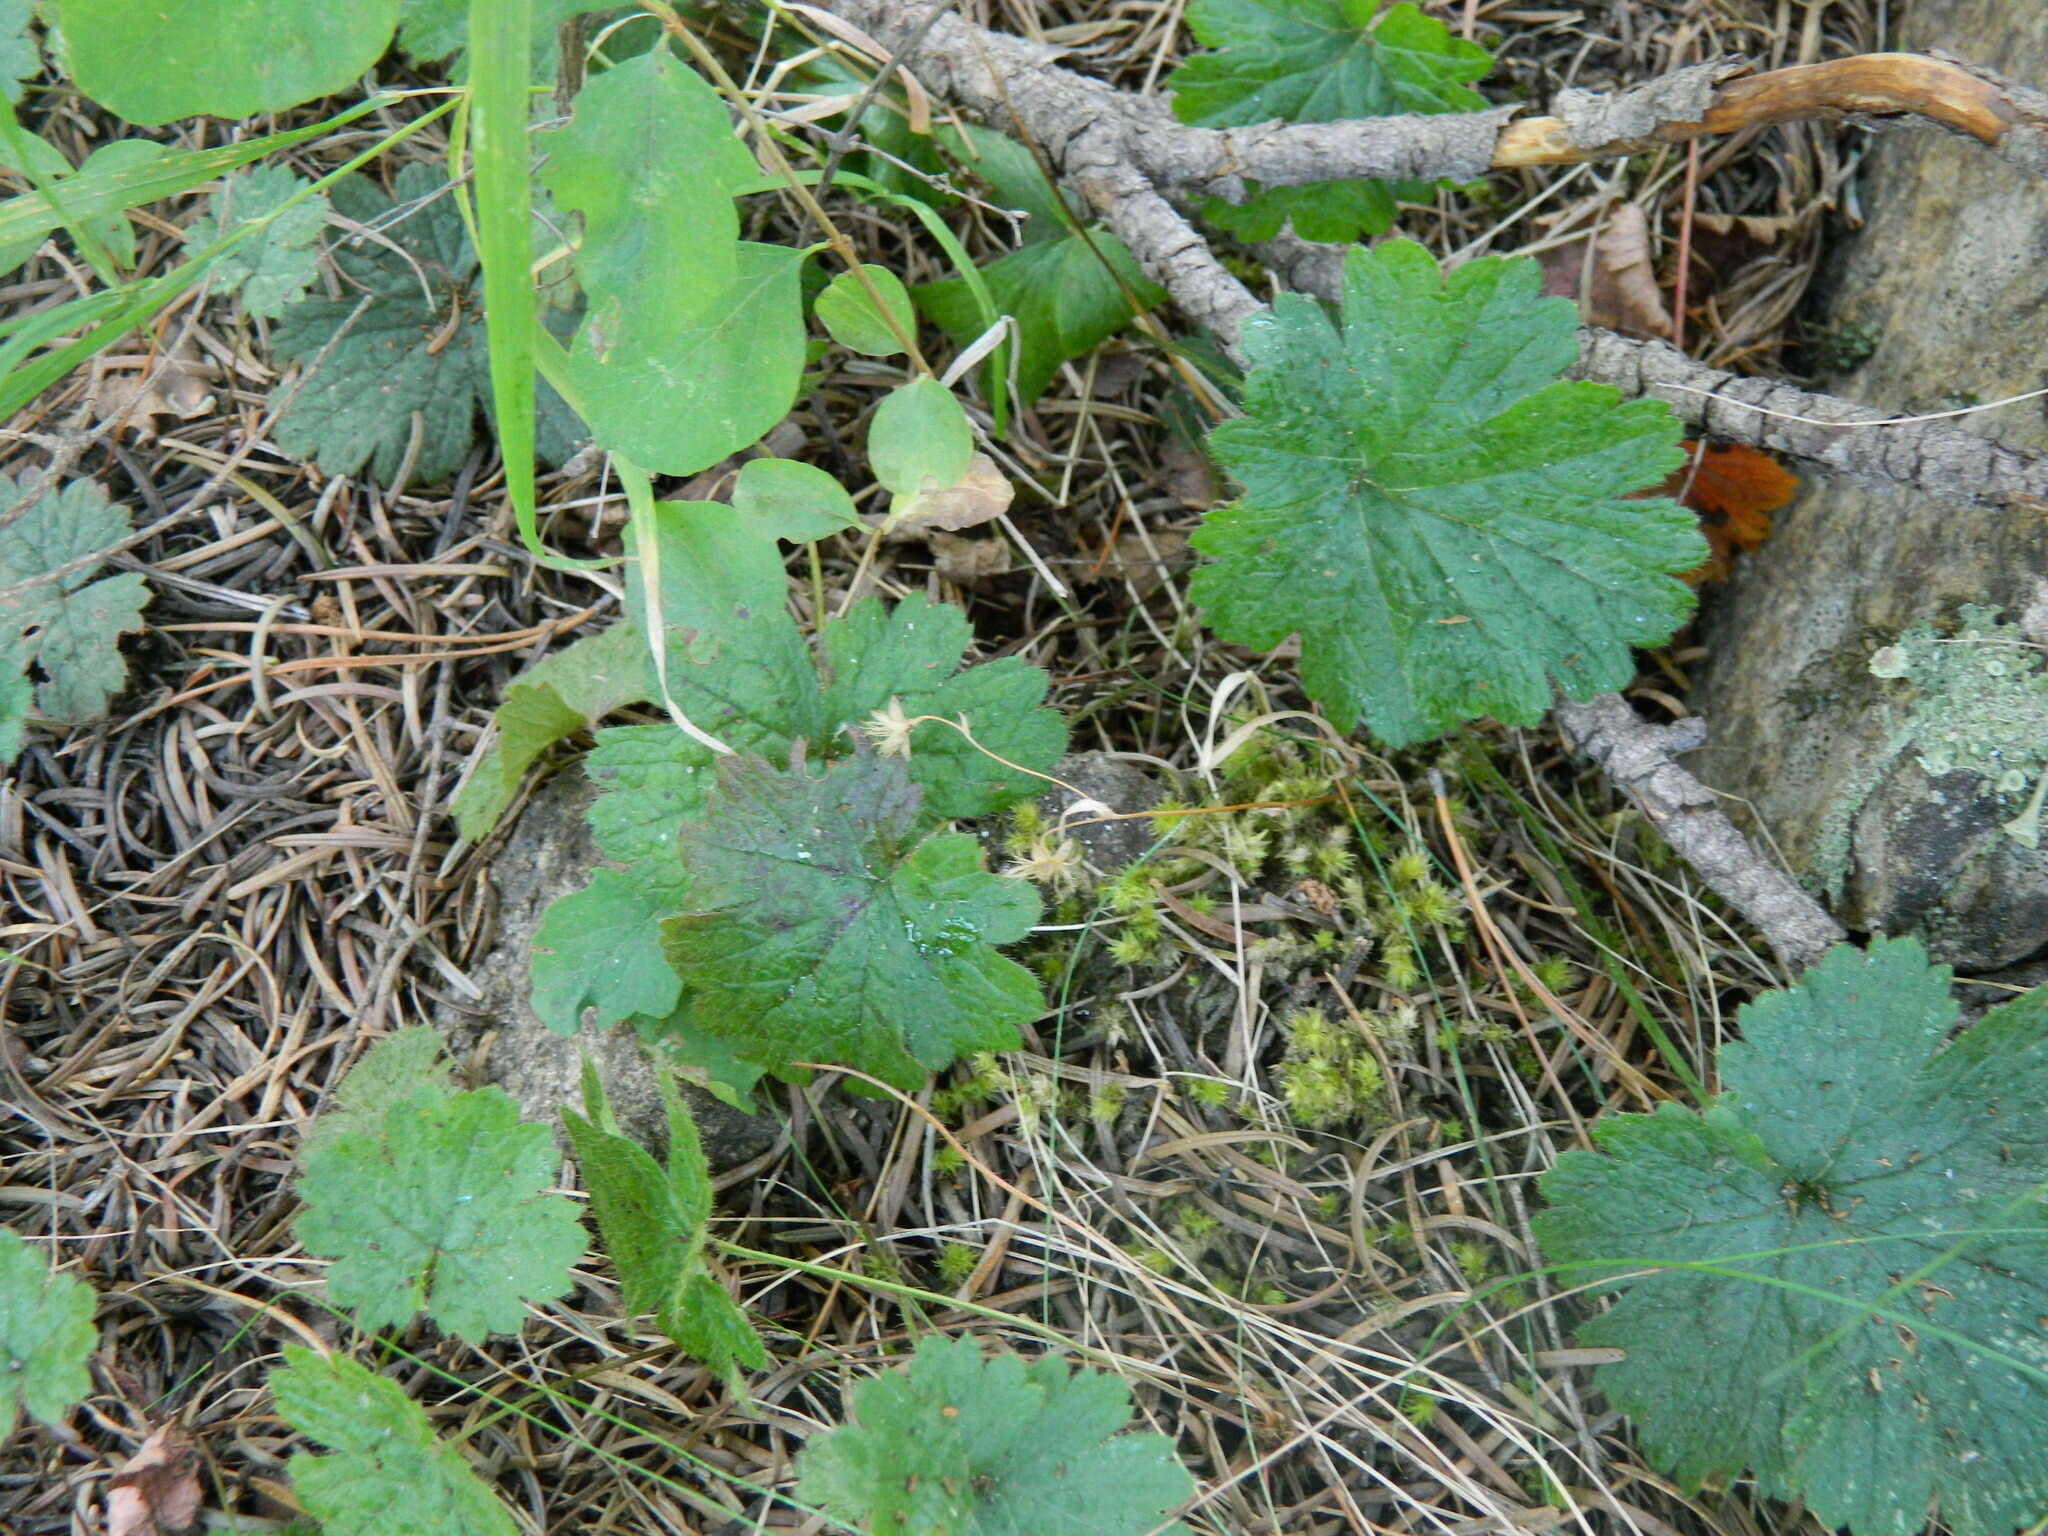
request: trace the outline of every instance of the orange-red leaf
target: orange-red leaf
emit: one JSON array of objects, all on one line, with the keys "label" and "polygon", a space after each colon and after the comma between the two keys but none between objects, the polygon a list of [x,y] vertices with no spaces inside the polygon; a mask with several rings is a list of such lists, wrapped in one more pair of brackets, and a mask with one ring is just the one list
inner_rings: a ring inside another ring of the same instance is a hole
[{"label": "orange-red leaf", "polygon": [[1685,578],[1695,584],[1726,578],[1734,550],[1755,550],[1771,533],[1770,513],[1783,508],[1797,492],[1800,481],[1776,461],[1754,449],[1739,445],[1701,445],[1687,440],[1688,463],[1647,495],[1672,497],[1699,514],[1701,529],[1710,545],[1710,560]]}]

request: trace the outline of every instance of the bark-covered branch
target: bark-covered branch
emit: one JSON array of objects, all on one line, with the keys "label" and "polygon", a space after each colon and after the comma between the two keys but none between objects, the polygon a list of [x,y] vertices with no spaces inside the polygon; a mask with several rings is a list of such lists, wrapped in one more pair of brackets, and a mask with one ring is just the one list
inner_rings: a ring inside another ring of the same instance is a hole
[{"label": "bark-covered branch", "polygon": [[1778,866],[1760,855],[1725,816],[1713,792],[1675,762],[1676,756],[1704,745],[1705,731],[1697,720],[1661,727],[1642,721],[1624,699],[1609,693],[1584,702],[1561,700],[1552,711],[1569,744],[1596,762],[1615,786],[1638,803],[1666,843],[1718,894],[1757,928],[1789,967],[1803,968],[1846,937],[1845,930]]},{"label": "bark-covered branch", "polygon": [[[1626,396],[1661,398],[1682,422],[1702,434],[1763,449],[1841,473],[1908,485],[1959,509],[1995,510],[2010,507],[2048,507],[2048,457],[2006,448],[1942,420],[1895,422],[1886,413],[1770,379],[1742,376],[1699,363],[1663,342],[1631,340],[1610,332],[1582,328],[1575,376],[1615,386]],[[1266,263],[1291,288],[1335,302],[1339,296],[1343,250],[1284,237],[1261,248]]]}]

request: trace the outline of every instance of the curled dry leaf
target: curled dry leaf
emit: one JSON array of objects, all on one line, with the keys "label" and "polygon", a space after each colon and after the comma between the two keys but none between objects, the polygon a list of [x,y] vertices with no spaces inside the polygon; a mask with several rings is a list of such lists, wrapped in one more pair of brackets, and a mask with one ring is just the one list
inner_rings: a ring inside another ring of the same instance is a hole
[{"label": "curled dry leaf", "polygon": [[1647,218],[1640,204],[1624,203],[1611,210],[1598,234],[1579,237],[1540,253],[1544,293],[1576,301],[1586,324],[1638,337],[1669,337],[1673,320],[1662,298],[1651,257]]},{"label": "curled dry leaf", "polygon": [[963,477],[951,487],[935,487],[928,477],[924,486],[908,496],[898,496],[888,522],[891,534],[897,537],[919,536],[930,530],[957,531],[986,523],[1005,513],[1014,497],[1014,488],[987,454],[975,452]]},{"label": "curled dry leaf", "polygon": [[200,1509],[199,1454],[189,1437],[176,1426],[167,1425],[152,1433],[134,1455],[109,1478],[106,1500],[106,1529],[109,1536],[177,1536],[197,1523]]}]

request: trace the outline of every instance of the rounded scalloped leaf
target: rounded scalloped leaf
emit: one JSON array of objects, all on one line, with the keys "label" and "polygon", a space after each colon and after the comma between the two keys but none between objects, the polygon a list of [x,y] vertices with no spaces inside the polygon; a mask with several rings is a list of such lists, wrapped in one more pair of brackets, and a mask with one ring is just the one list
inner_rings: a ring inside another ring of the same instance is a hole
[{"label": "rounded scalloped leaf", "polygon": [[1247,328],[1246,416],[1216,429],[1211,444],[1245,493],[1208,517],[1191,542],[1212,562],[1195,574],[1190,592],[1222,639],[1264,650],[1299,632],[1304,686],[1343,730],[1362,717],[1376,737],[1394,747],[1429,738],[1473,717],[1533,725],[1549,708],[1555,687],[1576,698],[1624,685],[1634,673],[1632,648],[1666,639],[1690,613],[1695,597],[1675,576],[1700,564],[1706,549],[1691,516],[1671,501],[1625,499],[1659,482],[1681,461],[1678,424],[1660,402],[1619,403],[1615,390],[1556,378],[1576,355],[1576,316],[1569,302],[1541,299],[1535,261],[1487,257],[1442,276],[1426,250],[1405,241],[1348,256],[1341,326],[1308,300],[1286,295]]}]

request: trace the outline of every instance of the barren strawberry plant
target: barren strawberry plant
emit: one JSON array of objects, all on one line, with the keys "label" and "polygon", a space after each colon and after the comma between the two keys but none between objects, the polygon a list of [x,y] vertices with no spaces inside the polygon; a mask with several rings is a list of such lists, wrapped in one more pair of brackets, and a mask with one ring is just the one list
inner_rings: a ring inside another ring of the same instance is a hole
[{"label": "barren strawberry plant", "polygon": [[[1897,724],[1806,863],[1691,773],[1701,591],[1740,584],[1806,486],[1860,478],[2009,522],[2048,506],[2048,458],[1972,430],[1992,401],[1897,413],[1813,387],[1854,339],[1800,313],[1829,241],[1860,218],[1853,133],[1947,129],[2035,184],[2048,168],[2048,96],[1950,56],[1888,50],[1884,8],[1666,4],[1620,5],[1609,36],[1575,13],[1349,0],[978,6],[865,0],[612,9],[563,0],[222,1],[143,12],[102,0],[0,5],[0,261],[12,275],[0,328],[0,883],[7,1230],[0,1234],[0,1506],[9,1530],[418,1532],[839,1530],[924,1536],[1605,1528],[1999,1535],[2048,1520],[2034,1424],[2048,1398],[2048,987],[2017,951],[1958,983],[1960,886],[1907,935],[1865,918],[1854,863],[1884,838],[1992,837],[2023,905],[2043,807],[2048,577],[1874,634],[1843,664]],[[1891,832],[1877,794],[1915,772],[1943,823]]]}]

